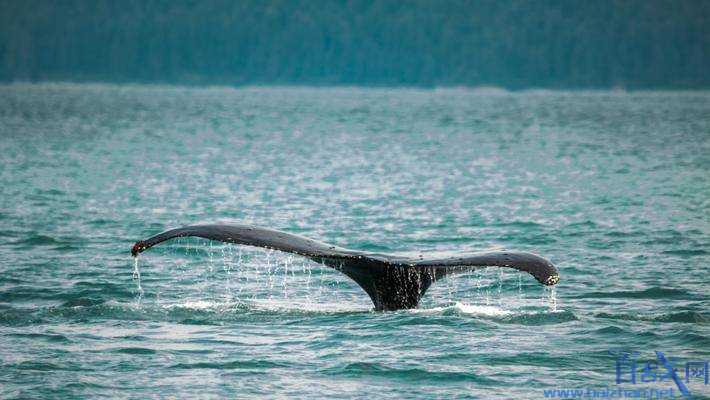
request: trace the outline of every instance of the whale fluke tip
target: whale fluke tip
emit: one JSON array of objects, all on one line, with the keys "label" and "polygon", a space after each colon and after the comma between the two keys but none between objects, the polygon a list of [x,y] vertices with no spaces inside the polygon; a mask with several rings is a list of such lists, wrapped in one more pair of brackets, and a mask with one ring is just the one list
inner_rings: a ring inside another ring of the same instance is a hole
[{"label": "whale fluke tip", "polygon": [[550,275],[543,284],[547,286],[552,286],[557,284],[560,280],[560,276],[557,274],[553,275]]},{"label": "whale fluke tip", "polygon": [[137,257],[139,253],[146,249],[147,247],[146,243],[142,240],[135,243],[131,250],[131,253],[133,257]]}]

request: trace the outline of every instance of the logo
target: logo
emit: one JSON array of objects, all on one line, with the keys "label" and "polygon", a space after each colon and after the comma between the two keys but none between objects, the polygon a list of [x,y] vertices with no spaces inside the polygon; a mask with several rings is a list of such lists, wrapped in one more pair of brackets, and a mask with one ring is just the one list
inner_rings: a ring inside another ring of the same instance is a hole
[{"label": "logo", "polygon": [[[692,398],[690,387],[694,385],[708,385],[710,380],[709,365],[708,360],[692,360],[683,362],[674,357],[667,357],[662,351],[655,351],[655,357],[651,359],[641,360],[638,352],[621,350],[615,351],[610,349],[609,353],[615,358],[615,376],[614,383],[618,386],[612,387],[591,388],[593,387],[567,389],[557,388],[543,390],[544,397],[564,399],[583,398],[595,399],[612,398],[618,399],[631,398],[659,399],[674,398]],[[668,383],[668,388],[661,389],[648,387],[652,384],[656,385]]]}]

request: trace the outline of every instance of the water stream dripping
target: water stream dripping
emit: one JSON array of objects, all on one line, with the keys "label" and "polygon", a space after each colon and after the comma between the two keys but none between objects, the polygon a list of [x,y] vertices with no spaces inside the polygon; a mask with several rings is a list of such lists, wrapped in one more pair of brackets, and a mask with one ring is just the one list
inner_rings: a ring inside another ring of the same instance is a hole
[{"label": "water stream dripping", "polygon": [[552,286],[550,290],[550,309],[553,313],[557,311],[557,308],[556,287]]},{"label": "water stream dripping", "polygon": [[138,293],[138,298],[141,299],[144,293],[141,283],[141,277],[139,267],[139,258],[140,257],[137,256],[133,257],[134,261],[133,276],[132,274],[133,280],[135,280],[136,281]]},{"label": "water stream dripping", "polygon": [[[311,265],[307,260],[268,249],[245,250],[240,246],[216,246],[207,244],[190,248],[193,244],[188,241],[185,248],[180,248],[183,257],[186,250],[195,252],[198,257],[188,257],[188,262],[177,269],[183,274],[182,278],[194,276],[199,282],[196,286],[200,297],[210,297],[222,302],[236,303],[248,309],[266,304],[270,307],[320,308],[325,304],[353,303],[370,307],[369,299],[347,278],[333,270],[316,264]],[[527,275],[519,273],[512,276],[503,269],[481,268],[459,277],[452,276],[431,287],[427,298],[422,306],[445,304],[451,305],[461,302],[504,309],[535,306],[523,285]],[[553,313],[558,310],[555,292],[541,290],[538,307]],[[136,282],[137,289],[135,294],[139,298],[144,296],[138,262],[134,259],[133,277]],[[195,264],[205,267],[199,271],[192,268],[192,258],[198,259]],[[160,289],[154,288],[153,293]]]},{"label": "water stream dripping", "polygon": [[547,304],[550,312],[555,312],[558,310],[557,309],[556,287],[552,286],[550,287],[545,287],[544,289],[547,293]]},{"label": "water stream dripping", "polygon": [[502,306],[502,291],[503,275],[503,271],[502,269],[498,269],[498,275],[497,296],[497,302],[499,307]]}]

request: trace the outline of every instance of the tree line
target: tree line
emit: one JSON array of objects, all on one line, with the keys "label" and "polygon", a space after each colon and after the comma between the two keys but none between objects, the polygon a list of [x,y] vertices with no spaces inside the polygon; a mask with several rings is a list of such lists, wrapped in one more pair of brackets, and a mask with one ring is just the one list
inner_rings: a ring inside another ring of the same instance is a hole
[{"label": "tree line", "polygon": [[710,86],[710,1],[678,0],[374,0],[201,0],[0,0],[0,81],[32,80],[135,82],[201,84],[409,85],[413,86],[490,85],[511,88],[697,88]]}]

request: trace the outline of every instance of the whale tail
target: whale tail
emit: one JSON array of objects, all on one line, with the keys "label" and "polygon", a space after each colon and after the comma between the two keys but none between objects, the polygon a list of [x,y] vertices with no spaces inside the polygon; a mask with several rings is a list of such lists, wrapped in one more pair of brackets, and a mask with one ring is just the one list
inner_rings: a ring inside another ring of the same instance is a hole
[{"label": "whale tail", "polygon": [[422,257],[414,258],[352,250],[317,241],[301,236],[276,230],[247,225],[194,225],[170,230],[147,239],[136,242],[131,251],[134,257],[140,253],[160,243],[173,238],[193,236],[230,243],[267,248],[297,254],[338,270],[356,282],[370,297],[376,310],[386,311],[415,308],[432,283],[450,274],[469,272],[479,268],[493,266],[511,268],[531,274],[537,281],[544,285],[556,285],[559,280],[559,272],[548,260],[530,253],[501,251],[480,253],[464,253],[454,257],[426,259]]}]

